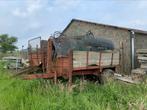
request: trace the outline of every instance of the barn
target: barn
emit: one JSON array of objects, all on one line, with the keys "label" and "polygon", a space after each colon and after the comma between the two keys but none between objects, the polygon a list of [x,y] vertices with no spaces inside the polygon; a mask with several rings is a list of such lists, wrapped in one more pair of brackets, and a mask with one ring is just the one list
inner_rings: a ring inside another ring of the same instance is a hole
[{"label": "barn", "polygon": [[94,36],[98,38],[105,39],[106,39],[112,42],[114,46],[115,49],[120,49],[120,53],[121,59],[120,63],[121,65],[120,72],[122,72],[126,74],[128,74],[132,71],[131,70],[138,67],[138,63],[136,59],[136,53],[137,49],[147,49],[147,31],[140,30],[136,29],[127,28],[116,26],[109,25],[97,23],[82,20],[74,19],[67,25],[67,27],[63,30],[62,35],[63,35],[70,38],[70,37],[74,38],[73,37],[85,35],[85,33],[89,32],[93,33]]}]

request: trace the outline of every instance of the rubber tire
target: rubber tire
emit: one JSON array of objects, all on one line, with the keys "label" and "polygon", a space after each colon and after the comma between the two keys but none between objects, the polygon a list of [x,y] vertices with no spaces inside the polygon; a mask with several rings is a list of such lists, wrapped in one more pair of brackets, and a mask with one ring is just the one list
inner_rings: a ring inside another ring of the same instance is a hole
[{"label": "rubber tire", "polygon": [[101,83],[104,84],[110,82],[114,80],[114,71],[110,69],[106,69],[102,72],[101,77]]}]

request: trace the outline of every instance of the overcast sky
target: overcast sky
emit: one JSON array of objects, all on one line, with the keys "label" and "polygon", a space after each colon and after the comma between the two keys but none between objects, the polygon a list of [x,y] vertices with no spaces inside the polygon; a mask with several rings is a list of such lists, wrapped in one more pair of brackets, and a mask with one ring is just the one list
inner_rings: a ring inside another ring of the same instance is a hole
[{"label": "overcast sky", "polygon": [[145,30],[147,30],[147,0],[0,0],[0,34],[9,34],[10,36],[14,36],[18,37],[19,42],[18,40],[17,47],[18,45],[20,49],[22,45],[27,45],[27,40],[28,40],[34,37],[41,36],[42,36],[43,39],[47,39],[50,35],[54,33],[54,31],[62,31],[68,24],[71,20],[71,19],[75,18],[94,22],[114,25],[133,28]]}]

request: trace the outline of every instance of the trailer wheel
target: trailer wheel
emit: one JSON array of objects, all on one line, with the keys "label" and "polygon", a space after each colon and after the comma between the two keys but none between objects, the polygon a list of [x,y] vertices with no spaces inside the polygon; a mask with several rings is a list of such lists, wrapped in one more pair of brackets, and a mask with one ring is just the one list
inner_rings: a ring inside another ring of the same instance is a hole
[{"label": "trailer wheel", "polygon": [[106,69],[102,72],[101,77],[100,79],[102,84],[107,83],[113,81],[114,77],[114,71],[110,69]]}]

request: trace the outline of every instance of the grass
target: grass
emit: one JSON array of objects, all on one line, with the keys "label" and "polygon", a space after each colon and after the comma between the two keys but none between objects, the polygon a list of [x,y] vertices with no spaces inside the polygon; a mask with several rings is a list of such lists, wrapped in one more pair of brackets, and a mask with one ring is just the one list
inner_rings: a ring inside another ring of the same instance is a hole
[{"label": "grass", "polygon": [[25,80],[10,78],[8,76],[9,73],[1,68],[3,66],[0,66],[0,110],[143,110],[143,108],[147,108],[147,84],[143,84],[135,85],[125,84],[115,81],[104,85],[100,85],[86,81],[82,82],[78,80],[74,83],[74,85],[69,88],[69,87],[62,83],[55,85],[49,80]]}]

